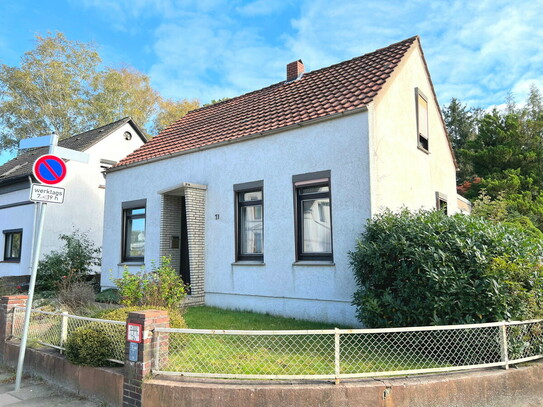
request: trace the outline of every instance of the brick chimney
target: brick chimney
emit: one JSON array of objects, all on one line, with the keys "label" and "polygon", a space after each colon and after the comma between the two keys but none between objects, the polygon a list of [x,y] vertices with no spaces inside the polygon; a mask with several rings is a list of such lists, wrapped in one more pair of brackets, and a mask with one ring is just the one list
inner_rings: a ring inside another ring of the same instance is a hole
[{"label": "brick chimney", "polygon": [[287,64],[287,76],[286,81],[289,82],[295,80],[300,77],[300,75],[304,73],[304,65],[302,61],[303,60],[298,60]]}]

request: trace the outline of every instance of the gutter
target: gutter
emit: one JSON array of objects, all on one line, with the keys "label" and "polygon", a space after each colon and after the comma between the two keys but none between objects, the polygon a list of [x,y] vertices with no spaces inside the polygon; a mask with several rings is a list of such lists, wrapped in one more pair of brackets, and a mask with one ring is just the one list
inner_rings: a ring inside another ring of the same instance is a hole
[{"label": "gutter", "polygon": [[106,173],[114,172],[130,168],[180,156],[200,151],[221,147],[226,145],[245,141],[280,133],[299,128],[312,125],[331,120],[367,111],[368,109],[367,105],[365,105],[360,107],[349,110],[320,117],[278,128],[269,130],[240,137],[190,149],[162,156],[114,167],[107,170]]}]

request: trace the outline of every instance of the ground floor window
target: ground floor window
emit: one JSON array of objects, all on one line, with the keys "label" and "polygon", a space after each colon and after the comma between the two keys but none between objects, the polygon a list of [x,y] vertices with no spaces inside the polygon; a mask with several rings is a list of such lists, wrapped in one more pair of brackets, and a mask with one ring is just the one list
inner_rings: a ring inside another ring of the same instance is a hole
[{"label": "ground floor window", "polygon": [[21,256],[22,238],[22,229],[17,229],[13,230],[3,230],[4,238],[4,261],[20,261]]},{"label": "ground floor window", "polygon": [[330,188],[330,171],[324,171],[318,173],[306,174],[293,177],[295,192],[296,224],[296,236],[297,260],[322,260],[333,261],[332,236],[331,201]]},{"label": "ground floor window", "polygon": [[263,261],[263,244],[264,240],[263,231],[263,184],[259,181],[251,183],[234,185],[237,203],[236,216],[237,220],[236,225],[236,260],[246,260]]},{"label": "ground floor window", "polygon": [[123,237],[122,260],[132,262],[144,262],[145,242],[146,208],[144,200],[136,201],[128,202],[123,203]]}]

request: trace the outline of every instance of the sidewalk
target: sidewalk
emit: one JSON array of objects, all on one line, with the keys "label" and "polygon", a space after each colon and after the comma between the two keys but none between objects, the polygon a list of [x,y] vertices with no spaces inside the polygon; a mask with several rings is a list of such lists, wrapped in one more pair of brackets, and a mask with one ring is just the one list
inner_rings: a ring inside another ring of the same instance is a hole
[{"label": "sidewalk", "polygon": [[17,392],[14,391],[15,379],[15,370],[4,366],[0,366],[0,407],[8,406],[19,407],[17,406],[34,407],[70,406],[87,407],[107,406],[105,403],[91,401],[40,379],[24,374],[20,390]]}]

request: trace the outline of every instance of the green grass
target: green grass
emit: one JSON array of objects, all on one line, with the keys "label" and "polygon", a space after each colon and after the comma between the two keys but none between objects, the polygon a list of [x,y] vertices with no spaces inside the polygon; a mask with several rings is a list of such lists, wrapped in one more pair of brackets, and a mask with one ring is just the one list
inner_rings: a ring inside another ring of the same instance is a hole
[{"label": "green grass", "polygon": [[[243,336],[232,335],[170,334],[170,339],[175,336],[175,342],[170,342],[169,360],[160,370],[187,372],[274,375],[334,375],[334,335]],[[394,354],[389,350],[395,346],[388,341],[373,340],[371,344],[363,342],[369,337],[355,336],[343,336],[341,350],[341,373],[355,373],[394,370],[402,370],[443,366],[430,358],[420,355],[408,347],[398,354],[398,349]],[[196,329],[231,330],[323,330],[337,328],[348,328],[332,324],[306,321],[249,312],[233,311],[203,306],[187,308],[184,317],[189,328]]]},{"label": "green grass", "polygon": [[186,307],[184,317],[189,328],[194,329],[245,330],[320,330],[346,327],[335,324],[307,321],[270,315],[244,311],[234,311],[205,306],[198,306],[194,307]]}]

